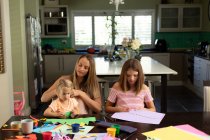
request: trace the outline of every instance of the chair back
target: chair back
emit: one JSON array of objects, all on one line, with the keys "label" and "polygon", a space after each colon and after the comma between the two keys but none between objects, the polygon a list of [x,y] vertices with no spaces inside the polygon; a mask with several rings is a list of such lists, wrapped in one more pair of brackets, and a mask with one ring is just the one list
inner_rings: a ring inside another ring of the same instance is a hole
[{"label": "chair back", "polygon": [[203,111],[206,112],[210,112],[210,81],[203,81],[203,89],[204,87],[203,92],[203,98],[204,96],[203,100],[204,98],[203,103]]}]

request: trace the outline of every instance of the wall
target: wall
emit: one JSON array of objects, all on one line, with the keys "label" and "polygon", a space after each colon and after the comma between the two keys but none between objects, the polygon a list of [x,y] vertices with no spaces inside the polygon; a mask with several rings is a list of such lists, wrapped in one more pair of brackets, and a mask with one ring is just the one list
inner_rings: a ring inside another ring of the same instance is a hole
[{"label": "wall", "polygon": [[[114,5],[110,5],[108,0],[60,0],[60,5],[68,5],[69,7],[69,14],[71,17],[71,11],[76,10],[115,10],[115,6]],[[156,9],[156,7],[160,2],[160,0],[125,0],[125,4],[123,5],[119,5],[119,10],[140,9]],[[54,47],[60,49],[64,48],[68,48],[72,47],[71,44],[71,30],[70,32],[70,36],[66,38],[46,39],[48,38],[42,39],[42,46],[46,45],[47,44],[53,44]],[[62,44],[62,40],[66,40],[67,42],[67,44]],[[43,0],[41,3],[44,4]],[[68,26],[71,27],[71,26],[72,25]],[[70,22],[71,24],[71,21]]]},{"label": "wall", "polygon": [[12,55],[13,75],[13,91],[24,91],[26,100],[25,109],[26,114],[28,114],[30,113],[30,109],[28,100],[28,86],[27,67],[27,59],[26,46],[25,23],[25,17],[24,4],[24,0],[9,0],[10,14],[11,37],[12,41],[11,43],[12,49]]},{"label": "wall", "polygon": [[[205,40],[209,41],[210,42],[209,36],[210,28],[210,23],[207,16],[207,9],[208,2],[205,0],[204,1],[200,0],[193,0],[194,3],[201,3],[203,6],[203,32],[194,32],[188,33],[190,32],[172,33],[157,33],[155,34],[155,38],[163,38],[167,40],[168,47],[171,48],[189,48],[196,47],[198,42]],[[60,4],[65,5],[69,5],[69,13],[71,16],[71,11],[74,10],[113,10],[115,9],[114,5],[110,5],[108,1],[91,0],[85,1],[87,0],[71,0],[73,1],[65,0],[60,0]],[[119,10],[140,9],[157,9],[157,5],[161,3],[161,0],[146,0],[148,1],[140,0],[130,0],[128,1],[126,0],[124,5],[119,5]],[[69,37],[70,38],[52,39],[43,39],[42,46],[46,44],[51,43],[56,48],[60,49],[65,48],[69,48],[71,43],[71,38]],[[185,4],[185,0],[167,0],[168,4]],[[67,44],[63,46],[62,41],[63,39],[67,40]],[[70,30],[70,34],[71,36],[71,32]]]},{"label": "wall", "polygon": [[0,97],[1,101],[0,102],[1,113],[0,118],[0,126],[1,126],[14,114],[13,99],[13,87],[12,68],[11,49],[10,27],[11,26],[7,26],[10,24],[9,13],[9,1],[7,0],[0,0],[1,12],[2,28],[3,42],[4,50],[5,68],[5,73],[1,74],[0,75],[0,87],[1,85]]}]

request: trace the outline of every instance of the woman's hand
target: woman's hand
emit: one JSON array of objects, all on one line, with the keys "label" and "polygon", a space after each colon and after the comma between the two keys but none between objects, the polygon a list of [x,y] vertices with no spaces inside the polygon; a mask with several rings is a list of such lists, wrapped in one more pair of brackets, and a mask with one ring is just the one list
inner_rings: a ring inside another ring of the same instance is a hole
[{"label": "woman's hand", "polygon": [[73,89],[73,90],[70,95],[70,97],[77,97],[81,95],[82,94],[84,94],[84,92],[80,90]]}]

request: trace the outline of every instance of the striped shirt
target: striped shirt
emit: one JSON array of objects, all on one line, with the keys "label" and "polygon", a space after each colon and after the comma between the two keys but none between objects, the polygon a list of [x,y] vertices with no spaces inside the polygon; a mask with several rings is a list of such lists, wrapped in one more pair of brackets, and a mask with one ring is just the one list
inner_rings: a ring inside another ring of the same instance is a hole
[{"label": "striped shirt", "polygon": [[127,91],[125,92],[117,90],[113,88],[111,88],[110,91],[108,98],[108,101],[112,102],[110,103],[115,103],[115,106],[128,107],[130,111],[131,110],[136,110],[143,109],[144,107],[144,103],[147,102],[153,101],[153,96],[152,98],[150,90],[141,90],[136,96],[135,92],[131,91]]}]

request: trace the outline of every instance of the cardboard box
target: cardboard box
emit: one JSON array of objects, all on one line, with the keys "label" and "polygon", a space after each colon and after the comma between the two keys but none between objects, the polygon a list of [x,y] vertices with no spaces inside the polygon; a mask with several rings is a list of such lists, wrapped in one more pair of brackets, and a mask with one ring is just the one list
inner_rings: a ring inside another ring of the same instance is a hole
[{"label": "cardboard box", "polygon": [[59,5],[59,0],[45,0],[44,3],[44,5],[51,6],[55,6]]}]

